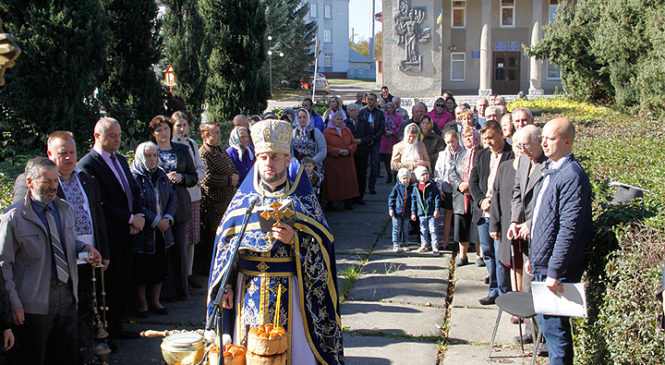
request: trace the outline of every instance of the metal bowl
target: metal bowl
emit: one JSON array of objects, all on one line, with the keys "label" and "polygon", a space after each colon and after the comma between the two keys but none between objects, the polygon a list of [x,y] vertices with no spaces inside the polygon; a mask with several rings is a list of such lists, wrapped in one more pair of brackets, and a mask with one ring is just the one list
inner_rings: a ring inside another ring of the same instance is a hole
[{"label": "metal bowl", "polygon": [[195,365],[201,362],[205,353],[205,341],[202,335],[191,332],[186,332],[184,333],[177,333],[164,338],[161,345],[162,354],[165,361],[168,365]]}]

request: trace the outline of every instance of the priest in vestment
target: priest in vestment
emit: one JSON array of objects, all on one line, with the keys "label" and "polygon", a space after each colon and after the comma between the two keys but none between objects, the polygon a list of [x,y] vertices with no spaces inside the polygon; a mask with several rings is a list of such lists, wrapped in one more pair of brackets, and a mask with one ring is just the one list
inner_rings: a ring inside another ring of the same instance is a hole
[{"label": "priest in vestment", "polygon": [[[255,148],[256,162],[230,203],[217,231],[214,258],[211,265],[208,298],[208,317],[216,315],[212,304],[219,291],[223,290],[222,307],[234,313],[233,318],[223,318],[231,321],[227,327],[232,329],[233,343],[238,344],[246,337],[249,329],[264,324],[273,323],[276,309],[280,311],[279,325],[285,329],[289,338],[287,363],[296,365],[317,364],[344,364],[339,302],[337,293],[334,239],[304,169],[291,160],[290,151],[292,128],[289,123],[275,120],[265,120],[253,125],[251,132]],[[231,259],[249,202],[257,197],[260,201],[250,217],[235,260]],[[261,229],[260,212],[274,212],[283,206],[285,218],[265,231]],[[229,279],[224,288],[220,288],[222,278],[228,270]],[[278,294],[281,308],[276,308]]]}]

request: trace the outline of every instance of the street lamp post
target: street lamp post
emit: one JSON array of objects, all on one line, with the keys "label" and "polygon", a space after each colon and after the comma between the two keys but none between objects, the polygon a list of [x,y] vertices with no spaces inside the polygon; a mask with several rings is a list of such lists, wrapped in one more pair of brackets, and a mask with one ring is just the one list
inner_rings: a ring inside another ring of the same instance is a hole
[{"label": "street lamp post", "polygon": [[[269,70],[270,94],[272,98],[273,91],[272,72],[272,57],[273,53],[272,48],[272,43],[273,37],[269,34],[267,38],[268,40],[268,51],[267,53],[269,57]],[[284,57],[284,53],[283,52],[279,52],[279,57]]]},{"label": "street lamp post", "polygon": [[272,52],[273,54],[271,47],[272,49],[271,41],[272,43],[272,36],[268,34],[267,40],[268,38],[268,46],[269,66],[270,94],[271,98],[273,94],[272,81]]}]

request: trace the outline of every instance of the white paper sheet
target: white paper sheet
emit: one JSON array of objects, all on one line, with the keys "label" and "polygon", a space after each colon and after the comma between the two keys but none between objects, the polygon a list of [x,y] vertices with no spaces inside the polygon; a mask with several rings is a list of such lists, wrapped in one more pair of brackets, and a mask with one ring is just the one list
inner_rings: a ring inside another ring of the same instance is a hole
[{"label": "white paper sheet", "polygon": [[563,293],[555,294],[546,287],[544,282],[532,282],[531,284],[534,307],[536,313],[540,314],[575,317],[587,317],[587,308],[585,288],[583,283],[561,283],[564,289]]}]

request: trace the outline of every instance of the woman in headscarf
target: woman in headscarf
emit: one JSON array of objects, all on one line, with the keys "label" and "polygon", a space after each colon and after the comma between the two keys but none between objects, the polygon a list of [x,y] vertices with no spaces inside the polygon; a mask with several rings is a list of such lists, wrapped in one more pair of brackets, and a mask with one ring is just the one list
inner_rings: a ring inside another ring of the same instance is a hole
[{"label": "woman in headscarf", "polygon": [[465,148],[463,152],[454,153],[453,161],[448,172],[448,178],[453,192],[454,232],[454,237],[455,241],[459,242],[460,255],[455,264],[457,266],[462,266],[468,264],[468,260],[467,255],[469,243],[472,242],[476,244],[476,251],[479,256],[475,264],[482,266],[481,252],[478,239],[477,226],[471,221],[472,215],[472,201],[468,182],[474,165],[477,152],[480,146],[480,134],[474,127],[466,127],[462,132],[463,139]]},{"label": "woman in headscarf", "polygon": [[192,271],[193,265],[195,245],[200,242],[200,205],[201,195],[200,180],[205,176],[205,166],[199,154],[199,147],[196,142],[190,137],[188,133],[191,123],[188,115],[182,111],[176,111],[171,117],[173,124],[173,133],[172,142],[180,143],[186,146],[194,163],[199,182],[194,186],[187,188],[191,202],[191,211],[192,219],[189,221],[186,229],[187,233],[187,246],[186,257],[188,280],[190,286],[194,288],[200,288],[204,285],[194,276]]},{"label": "woman in headscarf", "polygon": [[319,129],[315,128],[306,109],[302,108],[296,112],[296,121],[294,124],[291,154],[300,161],[305,157],[310,157],[316,162],[318,172],[323,173],[323,162],[326,156],[327,151],[326,146],[326,141],[322,133]]},{"label": "woman in headscarf", "polygon": [[147,318],[149,311],[158,314],[164,315],[169,313],[168,309],[163,306],[159,300],[162,284],[167,275],[167,261],[166,250],[175,244],[171,228],[176,210],[177,196],[164,170],[158,166],[159,158],[157,145],[152,142],[144,142],[137,147],[131,167],[131,171],[143,197],[144,211],[146,222],[142,231],[137,234],[134,247],[135,256],[133,274],[136,285],[139,302],[138,314],[139,318]]},{"label": "woman in headscarf", "polygon": [[432,119],[428,115],[424,115],[420,123],[420,127],[423,135],[422,142],[425,145],[430,162],[431,166],[435,166],[440,152],[446,148],[445,143],[443,139],[440,135],[435,133],[434,129],[434,125]]},{"label": "woman in headscarf", "polygon": [[396,113],[396,108],[394,102],[386,102],[385,123],[385,130],[380,142],[380,147],[379,151],[380,159],[384,164],[386,172],[386,182],[390,183],[396,179],[390,167],[390,161],[393,147],[396,142],[396,136],[399,131],[402,124],[403,120],[400,114]]},{"label": "woman in headscarf", "polygon": [[229,156],[239,174],[238,187],[242,182],[247,174],[253,166],[256,158],[250,142],[250,137],[249,130],[245,127],[240,126],[234,128],[231,132],[228,141],[229,146],[226,150],[226,152]]},{"label": "woman in headscarf", "polygon": [[332,118],[323,134],[327,145],[327,156],[324,161],[324,178],[321,191],[322,199],[327,201],[326,210],[332,210],[333,206],[333,201],[344,201],[345,209],[352,210],[352,200],[359,195],[355,166],[353,156],[356,150],[357,146],[355,139],[350,129],[345,126],[343,114],[338,112]]},{"label": "woman in headscarf", "polygon": [[411,179],[411,184],[417,181],[413,172],[417,166],[424,166],[431,172],[431,167],[429,157],[425,145],[420,140],[420,129],[414,122],[405,127],[403,140],[393,146],[391,165],[392,170],[397,171],[401,168],[406,168],[412,172]]},{"label": "woman in headscarf", "polygon": [[453,215],[452,189],[448,175],[457,154],[464,154],[464,148],[459,143],[459,139],[455,130],[447,130],[444,134],[443,138],[446,148],[440,152],[434,169],[434,178],[441,192],[442,196],[444,211],[443,217],[444,225],[444,248],[448,246],[450,229]]},{"label": "woman in headscarf", "polygon": [[432,110],[426,113],[437,125],[439,130],[443,130],[444,126],[450,121],[454,120],[454,113],[450,112],[446,109],[446,101],[442,97],[438,97],[435,102]]},{"label": "woman in headscarf", "polygon": [[335,113],[342,112],[344,120],[348,119],[347,115],[341,103],[340,98],[336,96],[331,96],[329,99],[329,108],[324,112],[323,117],[323,121],[324,125],[328,126],[329,122],[331,121]]}]

